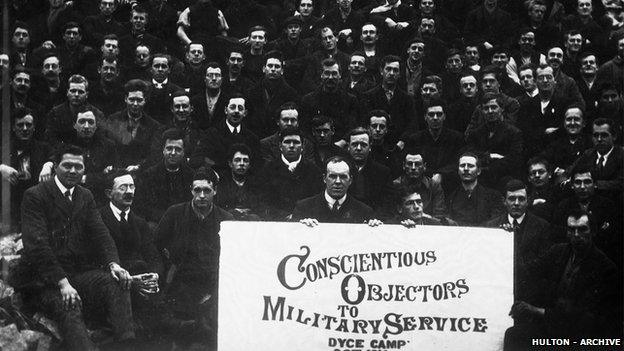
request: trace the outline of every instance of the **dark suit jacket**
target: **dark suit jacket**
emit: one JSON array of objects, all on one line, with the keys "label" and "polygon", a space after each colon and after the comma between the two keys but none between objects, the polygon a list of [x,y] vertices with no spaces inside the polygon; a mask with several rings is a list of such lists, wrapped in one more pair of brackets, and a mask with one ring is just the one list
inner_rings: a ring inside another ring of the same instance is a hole
[{"label": "dark suit jacket", "polygon": [[[68,102],[65,102],[51,109],[46,118],[47,125],[45,134],[48,141],[53,145],[55,145],[61,142],[69,142],[76,132],[73,126],[76,120],[77,114],[72,113]],[[98,122],[102,120],[104,116],[102,112],[94,106],[87,103],[85,107],[93,111]]]},{"label": "dark suit jacket", "polygon": [[292,220],[299,220],[305,218],[312,218],[316,219],[320,222],[341,223],[362,223],[374,218],[373,210],[365,204],[348,195],[345,201],[337,212],[334,214],[328,206],[323,193],[298,201],[292,214]]},{"label": "dark suit jacket", "polygon": [[411,135],[405,142],[406,148],[414,148],[419,151],[427,164],[427,170],[431,173],[439,173],[446,175],[457,172],[457,161],[461,150],[464,146],[464,141],[463,134],[457,131],[447,128],[443,128],[438,140],[434,140],[429,130],[423,130]]},{"label": "dark suit jacket", "polygon": [[161,124],[167,124],[172,118],[171,108],[172,102],[172,97],[175,92],[182,90],[179,86],[171,82],[171,78],[161,89],[157,89],[155,85],[151,85],[146,95],[147,102],[145,106],[145,111],[148,115]]},{"label": "dark suit jacket", "polygon": [[539,95],[525,101],[520,107],[519,116],[516,125],[523,133],[526,157],[530,158],[543,151],[548,144],[554,140],[554,134],[548,135],[544,132],[548,128],[560,128],[563,124],[563,119],[567,106],[564,101],[555,96],[550,101],[546,108],[544,113],[541,112],[541,101]]},{"label": "dark suit jacket", "polygon": [[212,116],[209,115],[206,97],[205,90],[198,94],[192,97],[191,101],[194,111],[193,117],[196,124],[201,130],[206,130],[225,120],[225,109],[228,102],[228,98],[225,91],[222,88],[220,95],[216,102]]},{"label": "dark suit jacket", "polygon": [[599,168],[597,164],[598,156],[595,148],[588,149],[584,153],[571,167],[572,170],[577,165],[586,165],[590,167],[597,191],[602,195],[616,195],[617,193],[621,193],[624,185],[624,153],[621,146],[615,145],[604,166]]},{"label": "dark suit jacket", "polygon": [[[362,170],[356,173],[353,177],[353,181],[349,189],[349,194],[371,207],[376,211],[386,204],[388,194],[391,194],[391,183],[392,181],[390,169],[383,165],[369,158]],[[358,190],[357,186],[358,182],[362,182],[362,189]]]},{"label": "dark suit jacket", "polygon": [[471,41],[481,43],[488,41],[492,45],[499,45],[509,43],[511,38],[511,28],[513,28],[513,24],[511,15],[502,9],[496,8],[492,14],[489,15],[483,4],[468,13],[465,24],[464,31],[465,37]]},{"label": "dark suit jacket", "polygon": [[468,220],[458,217],[465,210],[458,206],[457,198],[459,197],[464,190],[462,186],[455,190],[448,198],[448,203],[449,217],[460,225],[478,225],[499,216],[503,213],[502,197],[501,194],[494,190],[477,183],[477,185],[471,195],[476,197],[475,199],[476,204],[475,209],[475,217]]},{"label": "dark suit jacket", "polygon": [[417,124],[414,107],[413,99],[403,91],[397,87],[390,101],[388,101],[383,89],[380,85],[375,88],[365,93],[364,99],[367,110],[381,109],[389,113],[392,117],[392,123],[387,138],[391,141],[396,142],[400,136],[408,127],[415,130],[419,128],[413,126]]},{"label": "dark suit jacket", "polygon": [[275,122],[278,110],[281,105],[287,102],[299,102],[299,96],[295,89],[286,83],[283,79],[273,86],[265,77],[249,90],[247,94],[250,113],[254,117],[244,121],[249,128],[261,138],[268,136],[277,130],[277,126]]},{"label": "dark suit jacket", "polygon": [[116,246],[97,209],[91,193],[79,185],[75,186],[72,203],[66,199],[55,184],[54,179],[35,185],[26,191],[22,205],[22,237],[24,245],[24,264],[31,269],[31,275],[28,279],[55,287],[59,280],[77,273],[87,271],[112,262],[120,263]]},{"label": "dark suit jacket", "polygon": [[128,270],[131,274],[137,274],[151,272],[158,273],[161,277],[163,273],[161,258],[155,246],[153,234],[145,220],[137,215],[131,210],[127,215],[127,221],[130,229],[126,231],[122,229],[120,224],[108,204],[99,209],[100,214],[104,223],[108,229],[117,246],[122,266]]},{"label": "dark suit jacket", "polygon": [[[521,165],[523,146],[522,133],[519,129],[510,124],[503,122],[494,132],[493,136],[489,138],[489,131],[485,124],[469,134],[467,141],[468,149],[478,154],[487,173],[489,178],[497,179],[503,176],[514,176],[521,170]],[[496,159],[488,157],[490,153],[497,153],[505,157],[501,159]]]},{"label": "dark suit jacket", "polygon": [[319,115],[324,115],[332,119],[335,132],[334,139],[339,140],[352,128],[356,127],[361,115],[360,107],[358,105],[358,101],[355,96],[343,90],[338,90],[337,92],[327,93],[320,88],[307,94],[302,99],[301,104],[300,125],[307,133],[311,134],[312,130],[311,123],[313,118]]},{"label": "dark suit jacket", "polygon": [[[516,300],[525,298],[532,293],[526,290],[532,288],[531,284],[534,284],[526,274],[526,265],[532,263],[542,256],[549,248],[551,244],[549,233],[549,223],[533,214],[527,212],[523,221],[514,234],[514,266],[515,284],[514,291]],[[502,228],[502,225],[509,223],[507,212],[505,214],[488,221],[484,225],[485,227]]]}]

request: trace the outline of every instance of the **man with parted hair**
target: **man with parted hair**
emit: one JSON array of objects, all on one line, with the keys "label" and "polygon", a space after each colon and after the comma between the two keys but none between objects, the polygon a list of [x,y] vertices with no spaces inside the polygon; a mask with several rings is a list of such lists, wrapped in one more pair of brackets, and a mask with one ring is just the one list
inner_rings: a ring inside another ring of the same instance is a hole
[{"label": "man with parted hair", "polygon": [[95,350],[95,346],[91,340],[84,322],[83,309],[88,317],[92,317],[93,308],[102,308],[104,315],[112,327],[115,338],[118,342],[127,342],[135,338],[129,290],[131,283],[130,274],[121,266],[116,245],[96,208],[91,192],[79,185],[85,170],[82,150],[76,146],[63,144],[54,153],[55,177],[32,187],[25,193],[22,205],[22,237],[24,248],[20,270],[16,271],[11,283],[20,292],[26,304],[35,306],[58,323],[65,348],[71,350]]},{"label": "man with parted hair", "polygon": [[349,195],[348,191],[353,181],[352,175],[355,171],[355,167],[348,158],[336,156],[328,159],[325,163],[325,171],[323,177],[323,181],[325,184],[325,190],[320,194],[298,201],[292,215],[292,220],[297,220],[309,226],[314,226],[322,222],[345,223],[367,223],[372,226],[380,225],[379,221],[375,219],[373,210],[367,205],[361,202]]}]

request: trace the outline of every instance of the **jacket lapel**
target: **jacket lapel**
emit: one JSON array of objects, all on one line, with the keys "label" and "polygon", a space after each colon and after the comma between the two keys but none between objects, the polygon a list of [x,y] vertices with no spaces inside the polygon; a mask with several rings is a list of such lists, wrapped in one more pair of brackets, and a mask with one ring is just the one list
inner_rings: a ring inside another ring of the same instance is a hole
[{"label": "jacket lapel", "polygon": [[62,212],[64,216],[69,217],[72,213],[72,203],[67,200],[58,188],[55,183],[53,179],[47,182],[47,187],[49,192],[51,193],[54,200],[54,205]]}]

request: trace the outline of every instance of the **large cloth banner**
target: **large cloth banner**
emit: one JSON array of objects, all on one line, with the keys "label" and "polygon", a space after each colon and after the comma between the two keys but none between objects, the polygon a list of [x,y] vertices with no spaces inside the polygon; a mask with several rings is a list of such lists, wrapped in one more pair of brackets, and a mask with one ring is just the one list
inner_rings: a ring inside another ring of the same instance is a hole
[{"label": "large cloth banner", "polygon": [[514,323],[508,314],[513,301],[513,235],[500,229],[424,226],[409,229],[396,225],[383,225],[375,228],[362,224],[324,224],[311,228],[299,223],[223,222],[221,226],[218,347],[220,351],[263,350],[277,351],[418,350],[502,350],[504,331]]}]

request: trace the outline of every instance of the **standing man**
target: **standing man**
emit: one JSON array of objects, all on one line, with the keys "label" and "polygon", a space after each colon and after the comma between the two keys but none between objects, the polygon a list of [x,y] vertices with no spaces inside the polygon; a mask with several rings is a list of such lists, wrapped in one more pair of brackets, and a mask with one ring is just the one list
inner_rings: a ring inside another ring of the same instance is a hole
[{"label": "standing man", "polygon": [[[95,306],[102,307],[118,341],[127,341],[135,338],[129,290],[131,281],[129,273],[119,265],[117,249],[97,210],[91,192],[78,185],[85,170],[82,150],[72,145],[62,145],[54,155],[55,177],[26,191],[22,207],[22,231],[24,246],[24,254],[21,268],[26,270],[16,275],[12,285],[22,292],[26,303],[37,306],[58,323],[68,350],[95,350],[83,319],[83,303],[86,311]],[[26,277],[26,282],[19,280]]]},{"label": "standing man", "polygon": [[199,129],[206,130],[224,120],[225,116],[225,108],[228,98],[226,92],[222,89],[223,75],[221,67],[215,62],[211,62],[206,65],[204,73],[203,71],[205,88],[192,97],[191,102],[195,110],[195,121]]}]

